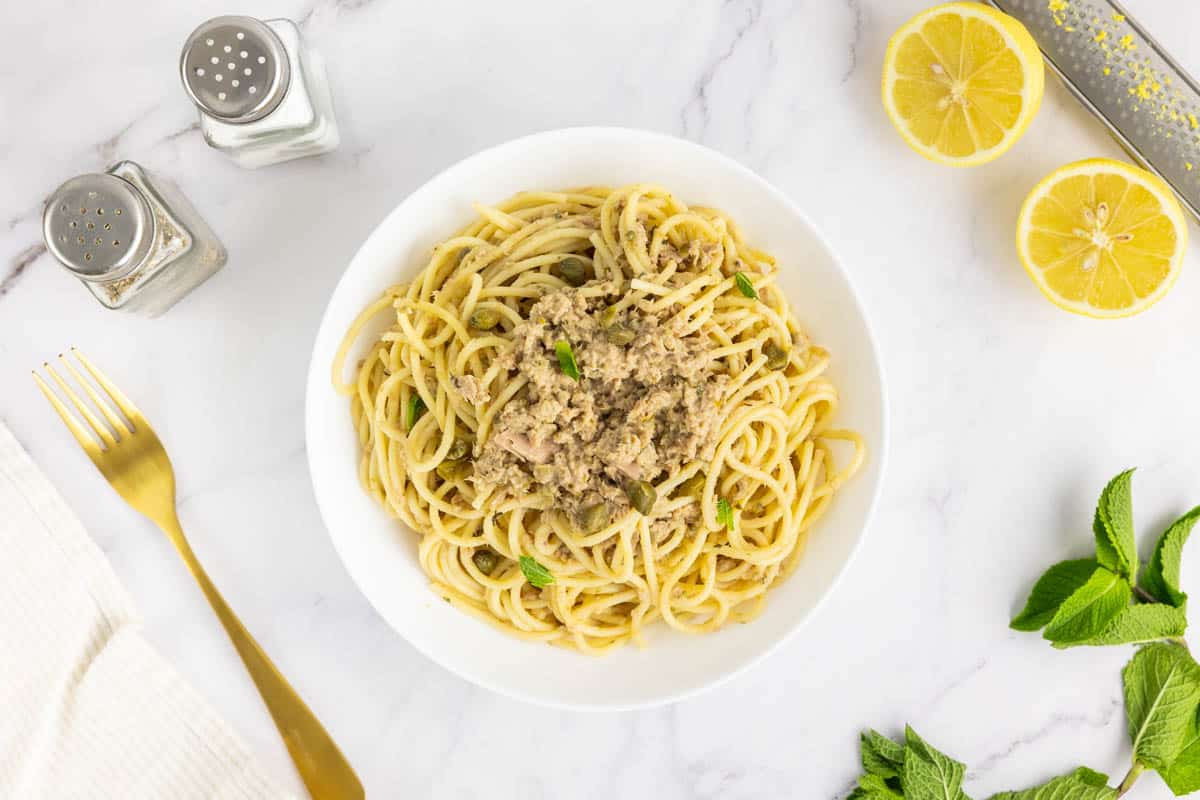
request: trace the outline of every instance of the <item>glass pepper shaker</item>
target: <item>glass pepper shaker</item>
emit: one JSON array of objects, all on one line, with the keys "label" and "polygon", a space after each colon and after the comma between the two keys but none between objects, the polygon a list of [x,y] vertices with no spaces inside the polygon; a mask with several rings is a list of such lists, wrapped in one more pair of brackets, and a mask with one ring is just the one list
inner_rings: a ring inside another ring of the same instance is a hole
[{"label": "glass pepper shaker", "polygon": [[222,267],[227,259],[226,251],[209,227],[174,184],[149,174],[132,161],[121,161],[103,173],[84,174],[68,180],[51,195],[43,211],[43,233],[48,251],[90,290],[97,300],[108,308],[132,311],[157,317]]},{"label": "glass pepper shaker", "polygon": [[322,58],[304,42],[298,27],[288,19],[261,20],[243,16],[221,16],[203,23],[186,39],[179,64],[184,87],[200,112],[200,128],[207,143],[231,157],[239,166],[254,168],[330,151],[338,146],[339,136]]}]

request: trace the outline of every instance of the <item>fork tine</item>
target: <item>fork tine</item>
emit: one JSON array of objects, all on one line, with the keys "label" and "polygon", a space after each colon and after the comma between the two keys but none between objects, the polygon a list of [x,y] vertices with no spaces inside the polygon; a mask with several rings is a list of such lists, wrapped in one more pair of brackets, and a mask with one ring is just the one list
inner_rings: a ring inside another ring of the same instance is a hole
[{"label": "fork tine", "polygon": [[135,430],[140,426],[147,426],[145,418],[133,403],[96,367],[77,349],[72,346],[71,351],[84,366],[96,381],[106,392],[130,422]]},{"label": "fork tine", "polygon": [[103,423],[86,405],[79,396],[49,363],[45,363],[44,367],[70,401],[87,422],[106,447],[111,448],[115,446],[116,440],[113,435]]},{"label": "fork tine", "polygon": [[82,386],[94,403],[101,411],[119,437],[127,437],[132,433],[126,424],[113,410],[110,403],[103,398],[93,387],[90,381],[86,380],[77,368],[60,353],[59,359],[73,375],[78,383]]},{"label": "fork tine", "polygon": [[101,457],[100,445],[95,441],[84,426],[80,423],[37,372],[32,372],[33,378],[43,393],[86,453],[95,461]]}]

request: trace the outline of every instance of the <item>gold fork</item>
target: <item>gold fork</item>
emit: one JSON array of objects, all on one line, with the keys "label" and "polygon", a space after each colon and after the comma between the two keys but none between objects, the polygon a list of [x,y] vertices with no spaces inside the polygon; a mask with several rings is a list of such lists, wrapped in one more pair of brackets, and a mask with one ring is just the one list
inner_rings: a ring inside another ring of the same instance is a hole
[{"label": "gold fork", "polygon": [[[312,798],[364,798],[364,790],[354,771],[328,733],[225,602],[195,556],[182,531],[176,509],[174,472],[166,451],[144,416],[100,370],[73,347],[71,351],[107,396],[107,401],[63,354],[58,357],[109,423],[105,425],[48,362],[43,366],[99,439],[99,443],[36,371],[33,378],[97,468],[126,502],[154,522],[169,538],[204,593],[231,640],[260,693]],[[114,404],[124,416],[124,420],[112,409]]]}]

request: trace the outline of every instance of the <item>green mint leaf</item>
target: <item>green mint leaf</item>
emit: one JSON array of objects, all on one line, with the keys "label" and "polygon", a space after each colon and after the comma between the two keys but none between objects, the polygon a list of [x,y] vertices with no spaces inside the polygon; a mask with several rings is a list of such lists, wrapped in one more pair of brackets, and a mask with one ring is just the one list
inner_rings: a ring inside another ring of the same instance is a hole
[{"label": "green mint leaf", "polygon": [[519,563],[521,570],[529,584],[539,589],[555,582],[554,576],[549,571],[546,567],[530,556],[522,555],[519,558]]},{"label": "green mint leaf", "polygon": [[1182,550],[1196,521],[1200,518],[1200,507],[1196,507],[1170,525],[1160,538],[1148,566],[1141,576],[1140,584],[1143,589],[1160,601],[1179,608],[1185,603],[1187,596],[1180,588],[1180,573]]},{"label": "green mint leaf", "polygon": [[1068,775],[1055,778],[1043,785],[1020,791],[998,793],[989,800],[1114,800],[1117,796],[1117,790],[1107,785],[1108,777],[1083,766]]},{"label": "green mint leaf", "polygon": [[1187,626],[1186,610],[1157,603],[1130,606],[1122,609],[1103,631],[1090,639],[1054,645],[1058,647],[1065,647],[1082,645],[1093,646],[1146,643],[1183,635]]},{"label": "green mint leaf", "polygon": [[904,746],[884,736],[873,730],[869,730],[862,733],[860,737],[862,762],[864,771],[869,774],[887,778],[899,776],[904,757]]},{"label": "green mint leaf", "polygon": [[1129,469],[1115,477],[1105,486],[1097,505],[1093,527],[1096,542],[1098,562],[1115,572],[1133,580],[1137,572],[1137,556],[1133,525],[1131,491],[1130,486],[1133,470]]},{"label": "green mint leaf", "polygon": [[1196,709],[1200,701],[1200,668],[1185,649],[1175,644],[1157,643],[1144,646],[1126,666],[1122,673],[1126,709],[1134,760],[1161,772],[1167,770],[1184,748],[1186,735],[1195,722]]},{"label": "green mint leaf", "polygon": [[415,424],[426,411],[427,407],[419,394],[414,393],[409,399],[407,408],[406,419],[406,429],[411,431]]},{"label": "green mint leaf", "polygon": [[580,373],[570,344],[567,340],[563,339],[555,342],[555,349],[556,355],[560,369],[564,374],[576,381],[580,380]]},{"label": "green mint leaf", "polygon": [[1080,559],[1061,562],[1050,567],[1035,584],[1024,608],[1010,623],[1011,628],[1022,631],[1036,631],[1048,624],[1062,604],[1077,590],[1088,581],[1099,566],[1095,559]]},{"label": "green mint leaf", "polygon": [[758,293],[747,275],[740,271],[735,273],[735,282],[740,292],[746,297],[750,299],[758,299]]},{"label": "green mint leaf", "polygon": [[851,798],[856,796],[865,800],[905,800],[905,795],[895,786],[879,775],[864,775],[858,779],[857,795],[852,794]]},{"label": "green mint leaf", "polygon": [[1057,646],[1080,643],[1100,635],[1131,601],[1132,587],[1125,578],[1099,567],[1093,573],[1086,583],[1070,595],[1061,605],[1043,632],[1043,637]]},{"label": "green mint leaf", "polygon": [[1200,790],[1200,718],[1194,713],[1192,713],[1181,751],[1165,771],[1160,773],[1164,781],[1176,796],[1182,796]]},{"label": "green mint leaf", "polygon": [[717,503],[717,520],[719,524],[723,525],[730,531],[734,531],[734,514],[732,506],[728,500],[724,498],[718,498]]},{"label": "green mint leaf", "polygon": [[963,764],[950,758],[932,747],[922,740],[911,727],[906,726],[904,759],[901,774],[901,782],[906,800],[960,800],[965,797],[961,789],[965,768]]}]

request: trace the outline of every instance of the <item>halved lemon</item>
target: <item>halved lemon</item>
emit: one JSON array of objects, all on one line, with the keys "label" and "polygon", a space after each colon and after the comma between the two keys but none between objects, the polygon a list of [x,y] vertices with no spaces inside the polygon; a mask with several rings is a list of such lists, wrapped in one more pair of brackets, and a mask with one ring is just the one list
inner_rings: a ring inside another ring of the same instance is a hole
[{"label": "halved lemon", "polygon": [[1025,200],[1018,219],[1017,248],[1023,265],[1042,293],[1056,305],[1073,312],[1099,318],[1124,317],[1143,311],[1167,293],[1179,275],[1186,245],[1187,227],[1180,205],[1165,182],[1151,173],[1128,164],[1110,159],[1091,159],[1063,166],[1042,180]]},{"label": "halved lemon", "polygon": [[1044,89],[1044,64],[1034,39],[1018,20],[981,4],[957,2],[933,7],[912,18],[892,36],[885,56],[883,78],[883,104],[893,124],[913,150],[932,160],[954,166],[970,166],[989,162],[1006,152],[1027,129],[1041,102]]}]

